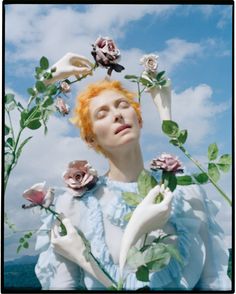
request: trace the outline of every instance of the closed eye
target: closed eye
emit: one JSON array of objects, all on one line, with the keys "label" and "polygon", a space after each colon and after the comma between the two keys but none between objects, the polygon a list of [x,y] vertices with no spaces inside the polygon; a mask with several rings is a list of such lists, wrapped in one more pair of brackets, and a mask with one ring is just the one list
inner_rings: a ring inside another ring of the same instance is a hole
[{"label": "closed eye", "polygon": [[107,111],[105,110],[101,110],[97,112],[96,117],[97,119],[101,119],[105,117],[107,115]]},{"label": "closed eye", "polygon": [[118,105],[119,108],[127,108],[131,105],[130,104],[129,102],[125,100],[121,100]]}]

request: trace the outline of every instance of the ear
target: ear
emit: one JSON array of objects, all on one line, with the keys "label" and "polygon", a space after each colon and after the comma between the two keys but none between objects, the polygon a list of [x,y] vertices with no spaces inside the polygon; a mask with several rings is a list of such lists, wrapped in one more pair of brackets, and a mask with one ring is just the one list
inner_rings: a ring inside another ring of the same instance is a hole
[{"label": "ear", "polygon": [[143,122],[141,118],[139,118],[138,122],[141,129],[143,126]]},{"label": "ear", "polygon": [[96,140],[94,139],[96,138],[90,137],[85,139],[87,140],[86,141],[89,146],[89,147],[94,148],[96,148],[97,144]]}]

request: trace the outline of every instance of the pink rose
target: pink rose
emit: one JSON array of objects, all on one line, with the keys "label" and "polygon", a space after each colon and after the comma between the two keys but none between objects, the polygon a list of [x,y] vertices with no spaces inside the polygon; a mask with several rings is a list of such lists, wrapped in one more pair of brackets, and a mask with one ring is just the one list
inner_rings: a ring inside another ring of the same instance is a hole
[{"label": "pink rose", "polygon": [[23,197],[27,200],[31,202],[32,203],[28,206],[24,205],[21,207],[26,208],[30,208],[38,205],[47,208],[52,204],[54,197],[54,189],[50,188],[48,189],[47,190],[45,186],[46,182],[42,182],[44,183],[38,183],[34,185],[30,188],[24,191],[23,193]]},{"label": "pink rose", "polygon": [[69,114],[69,109],[70,111],[69,107],[61,97],[58,97],[56,100],[55,105],[57,109],[63,116]]},{"label": "pink rose", "polygon": [[73,192],[75,197],[79,197],[83,196],[84,193],[94,187],[98,179],[96,170],[95,170],[89,165],[87,161],[84,161],[77,160],[70,162],[67,169],[63,175],[64,180],[67,185]]},{"label": "pink rose", "polygon": [[108,75],[111,75],[112,70],[115,70],[116,72],[120,72],[125,68],[117,63],[120,58],[120,52],[113,40],[108,37],[100,37],[94,42],[96,43],[92,44],[93,50],[91,53],[93,56],[97,65],[108,68]]},{"label": "pink rose", "polygon": [[69,84],[66,82],[64,81],[60,83],[60,87],[62,92],[65,93],[66,93],[70,92],[71,88]]},{"label": "pink rose", "polygon": [[183,168],[181,163],[178,159],[178,158],[166,153],[162,153],[161,156],[156,159],[153,159],[151,163],[150,168],[153,170],[157,170],[161,169],[164,171],[175,172],[173,173],[183,172]]}]

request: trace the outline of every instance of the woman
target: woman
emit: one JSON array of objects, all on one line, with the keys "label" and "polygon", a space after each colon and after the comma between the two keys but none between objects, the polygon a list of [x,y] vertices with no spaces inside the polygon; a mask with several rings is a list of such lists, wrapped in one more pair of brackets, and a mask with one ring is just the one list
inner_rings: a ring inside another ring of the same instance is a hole
[{"label": "woman", "polygon": [[[137,179],[144,166],[139,141],[142,120],[139,106],[134,100],[134,95],[123,88],[119,82],[106,80],[91,85],[78,96],[75,116],[73,122],[80,128],[81,136],[90,146],[105,156],[109,164],[109,171],[78,199],[71,189],[56,199],[55,207],[57,211],[64,214],[63,222],[67,230],[67,236],[60,236],[59,226],[53,224],[51,216],[45,217],[42,229],[49,229],[53,226],[50,243],[48,239],[39,236],[36,247],[42,250],[36,268],[36,273],[44,289],[63,290],[86,288],[90,290],[98,290],[105,289],[119,282],[120,276],[125,277],[123,287],[128,290],[136,290],[143,287],[148,286],[153,290],[189,290],[193,289],[212,290],[223,290],[230,289],[230,281],[226,274],[227,268],[227,255],[220,243],[219,237],[220,229],[214,221],[211,205],[204,192],[196,187],[178,188],[173,194],[168,191],[163,191],[164,199],[160,204],[153,204],[153,200],[160,190],[159,186],[154,187],[136,209],[128,225],[124,218],[133,209],[122,200],[122,192],[137,192]],[[172,259],[163,270],[151,274],[149,283],[138,281],[135,275],[126,264],[128,249],[138,241],[144,234],[158,229],[165,233],[176,235],[176,239],[169,241],[177,245],[183,261],[183,265]],[[89,74],[89,62],[84,58],[76,56],[78,60],[76,69],[70,72],[66,71],[66,76]],[[66,57],[57,63],[54,79],[65,78],[65,64],[71,64],[71,58]],[[86,259],[86,247],[83,239],[76,231],[81,230],[90,243],[92,254],[96,259]],[[79,165],[79,161],[71,162],[67,173],[63,176],[69,183],[71,170]],[[152,94],[155,103],[164,94],[153,90]],[[107,277],[96,262],[97,258],[111,278]],[[165,110],[165,119],[170,119],[170,110]],[[160,174],[155,174],[156,179],[160,178]],[[130,231],[130,224],[134,226]]]}]

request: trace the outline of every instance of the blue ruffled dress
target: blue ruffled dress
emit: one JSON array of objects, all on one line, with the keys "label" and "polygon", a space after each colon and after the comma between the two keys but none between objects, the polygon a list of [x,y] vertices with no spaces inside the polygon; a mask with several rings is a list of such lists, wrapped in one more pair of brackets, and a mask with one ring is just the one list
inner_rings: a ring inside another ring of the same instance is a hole
[{"label": "blue ruffled dress", "polygon": [[[163,269],[150,275],[150,282],[142,282],[137,280],[134,272],[127,270],[124,288],[128,290],[135,290],[147,286],[154,290],[231,290],[231,282],[227,275],[227,263],[228,257],[227,250],[222,242],[223,231],[215,221],[215,216],[218,210],[217,204],[209,200],[203,189],[196,185],[179,187],[175,190],[172,205],[171,215],[168,224],[176,233],[178,249],[182,257],[183,264],[172,258],[167,266]],[[134,209],[127,205],[122,198],[122,192],[137,192],[137,182],[127,183],[109,180],[106,176],[102,176],[94,188],[86,193],[82,198],[75,198],[69,191],[55,198],[55,209],[70,219],[75,227],[83,231],[86,237],[90,242],[93,255],[101,262],[106,270],[114,280],[118,282],[119,278],[118,258],[114,254],[118,254],[121,237],[127,223],[123,217]],[[78,289],[99,290],[105,290],[105,287],[89,274],[83,271],[78,265],[55,253],[50,243],[49,233],[54,221],[52,215],[42,214],[43,224],[39,230],[36,242],[36,249],[41,251],[36,266],[35,271],[43,290],[74,290]],[[154,176],[158,179],[161,175],[155,172]],[[101,195],[107,195],[102,201]]]}]

